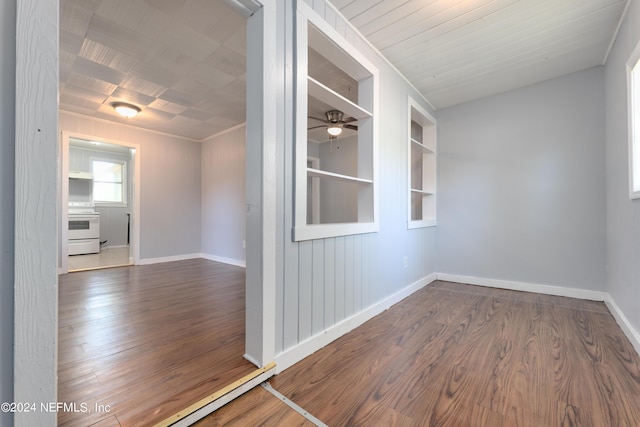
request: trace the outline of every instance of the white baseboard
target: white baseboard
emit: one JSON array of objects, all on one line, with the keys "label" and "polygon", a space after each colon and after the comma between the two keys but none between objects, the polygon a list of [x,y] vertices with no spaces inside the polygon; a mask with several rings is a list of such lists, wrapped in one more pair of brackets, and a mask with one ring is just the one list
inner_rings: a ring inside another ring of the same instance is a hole
[{"label": "white baseboard", "polygon": [[376,303],[362,311],[340,322],[326,330],[299,343],[276,356],[276,373],[279,373],[340,337],[361,325],[368,320],[379,314],[405,298],[436,280],[436,274],[434,273],[419,280],[411,284],[403,289]]},{"label": "white baseboard", "polygon": [[190,259],[201,258],[201,253],[196,253],[194,254],[188,254],[172,256],[155,258],[140,259],[139,265],[144,265],[160,263],[176,261],[186,260]]},{"label": "white baseboard", "polygon": [[597,301],[605,301],[605,292],[594,291],[556,286],[536,284],[522,282],[482,278],[471,276],[456,275],[443,273],[437,273],[438,280],[489,287],[537,293],[550,295],[561,296]]},{"label": "white baseboard", "polygon": [[616,321],[631,343],[639,356],[640,354],[640,335],[631,324],[618,306],[610,295],[611,294],[606,293],[605,299],[605,303],[609,309]]},{"label": "white baseboard", "polygon": [[209,254],[202,253],[200,256],[205,259],[222,263],[241,267],[246,268],[246,261],[242,260],[235,259],[223,257],[218,256]]}]

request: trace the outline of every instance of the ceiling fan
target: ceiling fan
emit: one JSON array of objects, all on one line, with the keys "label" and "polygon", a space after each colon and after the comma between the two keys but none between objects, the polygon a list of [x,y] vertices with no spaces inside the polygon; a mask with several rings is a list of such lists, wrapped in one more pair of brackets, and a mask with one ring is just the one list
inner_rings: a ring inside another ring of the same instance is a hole
[{"label": "ceiling fan", "polygon": [[356,121],[353,117],[348,120],[343,120],[344,113],[338,110],[330,110],[325,113],[327,120],[311,116],[307,117],[325,123],[325,124],[308,128],[309,130],[326,127],[327,131],[332,138],[336,137],[342,133],[343,129],[348,129],[357,131],[358,127],[349,123]]}]

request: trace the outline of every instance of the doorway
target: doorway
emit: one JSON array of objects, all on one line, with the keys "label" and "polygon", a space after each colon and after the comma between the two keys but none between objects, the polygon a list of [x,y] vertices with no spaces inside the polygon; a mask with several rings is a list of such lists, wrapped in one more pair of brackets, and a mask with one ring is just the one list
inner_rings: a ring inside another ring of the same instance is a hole
[{"label": "doorway", "polygon": [[[61,61],[57,49],[59,0],[44,5],[37,0],[18,1],[16,19],[17,46],[24,47],[16,50],[16,187],[24,191],[16,192],[16,211],[24,214],[15,219],[15,318],[14,327],[15,345],[14,370],[15,374],[14,401],[56,402],[57,300],[58,275],[56,255],[59,246],[56,237],[59,222],[44,207],[56,206],[56,182],[61,175],[58,160],[57,130],[58,82],[51,71]],[[275,228],[277,199],[275,189],[263,184],[277,182],[276,142],[283,131],[279,121],[284,117],[285,95],[280,91],[284,77],[280,74],[265,71],[280,63],[279,46],[285,35],[274,31],[283,16],[275,0],[262,0],[261,9],[250,12],[248,38],[248,56],[256,59],[248,69],[248,80],[254,84],[248,94],[250,109],[247,122],[248,162],[254,167],[247,172],[247,243],[252,249],[247,255],[247,313],[251,313],[251,321],[246,323],[246,357],[262,367],[270,363],[275,356],[276,244],[276,233],[263,231]],[[16,423],[51,425],[55,423],[56,413],[15,414]]]},{"label": "doorway", "polygon": [[140,207],[140,148],[138,144],[112,140],[88,135],[67,132],[63,132],[61,148],[61,199],[59,252],[62,273],[140,264],[140,234],[139,229]]}]

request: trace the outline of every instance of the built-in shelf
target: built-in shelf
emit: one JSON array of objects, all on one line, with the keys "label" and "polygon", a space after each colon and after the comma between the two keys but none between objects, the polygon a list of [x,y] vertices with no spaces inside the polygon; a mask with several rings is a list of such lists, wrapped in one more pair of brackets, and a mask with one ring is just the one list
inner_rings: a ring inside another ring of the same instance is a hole
[{"label": "built-in shelf", "polygon": [[411,138],[411,141],[413,145],[417,148],[418,148],[427,153],[434,153],[434,151],[432,148],[428,147],[419,141],[413,138]]},{"label": "built-in shelf", "polygon": [[307,168],[307,175],[310,177],[326,178],[331,179],[336,181],[356,183],[359,184],[372,184],[373,181],[369,179],[360,178],[321,170],[312,168]]},{"label": "built-in shelf", "polygon": [[347,116],[353,117],[358,120],[365,119],[373,116],[371,113],[338,93],[309,76],[308,77],[308,95],[317,99],[331,106],[335,109],[342,111]]},{"label": "built-in shelf", "polygon": [[407,146],[408,168],[408,228],[436,226],[436,138],[435,119],[418,103],[409,97],[408,110],[408,142]]},{"label": "built-in shelf", "polygon": [[[296,99],[295,204],[293,239],[299,241],[374,232],[378,231],[378,173],[377,169],[378,133],[378,98],[379,72],[376,66],[305,2],[296,2],[296,17],[295,34],[296,40],[295,93]],[[328,136],[324,117],[335,110],[342,112],[343,131],[338,138]],[[329,145],[312,143],[330,141]],[[320,120],[310,122],[310,117]]]}]

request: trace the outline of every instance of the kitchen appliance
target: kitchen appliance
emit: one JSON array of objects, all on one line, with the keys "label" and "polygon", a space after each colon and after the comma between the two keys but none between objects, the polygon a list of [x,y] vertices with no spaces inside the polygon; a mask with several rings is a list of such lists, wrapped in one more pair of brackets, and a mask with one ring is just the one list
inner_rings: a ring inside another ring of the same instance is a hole
[{"label": "kitchen appliance", "polygon": [[95,211],[93,202],[69,202],[68,227],[68,254],[72,255],[100,253],[100,245],[99,241],[100,235],[100,213]]}]

